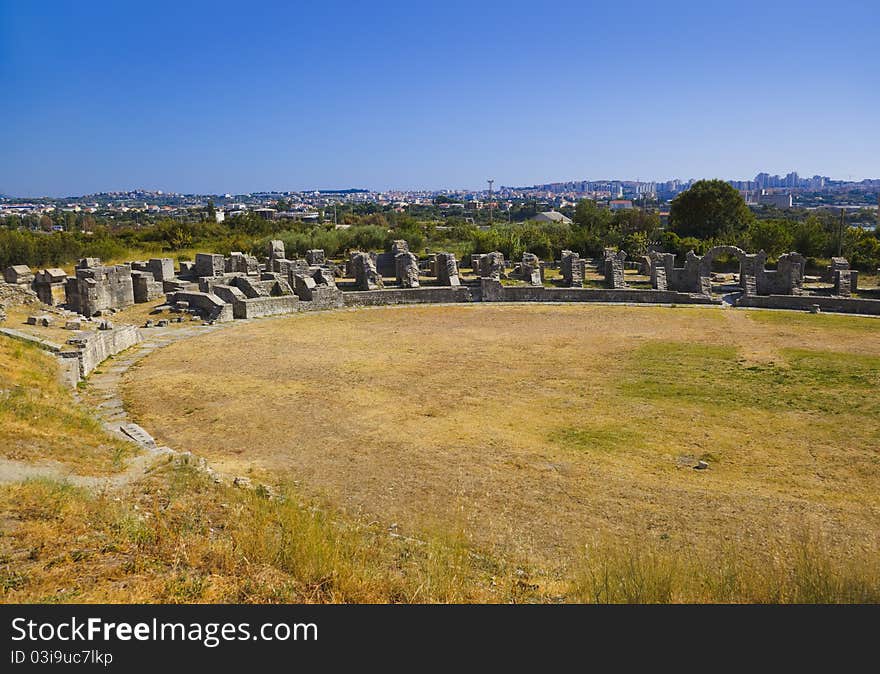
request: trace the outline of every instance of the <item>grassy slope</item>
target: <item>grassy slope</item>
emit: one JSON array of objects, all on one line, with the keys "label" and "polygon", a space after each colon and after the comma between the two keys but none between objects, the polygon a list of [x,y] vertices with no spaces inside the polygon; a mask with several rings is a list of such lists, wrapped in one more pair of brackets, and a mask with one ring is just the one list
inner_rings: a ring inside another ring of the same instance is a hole
[{"label": "grassy slope", "polygon": [[56,360],[35,346],[0,336],[0,455],[8,459],[30,461],[49,460],[62,463],[76,473],[102,475],[118,471],[123,465],[126,455],[131,452],[131,445],[107,435],[88,410],[74,401],[70,392],[59,383]]}]

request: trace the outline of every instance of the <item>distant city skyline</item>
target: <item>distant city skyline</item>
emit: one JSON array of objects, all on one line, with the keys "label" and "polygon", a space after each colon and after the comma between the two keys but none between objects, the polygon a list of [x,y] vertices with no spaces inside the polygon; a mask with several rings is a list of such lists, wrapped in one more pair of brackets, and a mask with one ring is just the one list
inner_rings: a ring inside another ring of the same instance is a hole
[{"label": "distant city skyline", "polygon": [[[152,188],[143,186],[114,190],[103,190],[79,194],[43,195],[7,194],[0,191],[0,198],[25,198],[76,199],[92,195],[142,192],[146,193],[189,194],[209,196],[259,194],[273,194],[322,192],[326,193],[356,191],[376,193],[457,192],[488,192],[487,184],[476,187],[466,187],[443,185],[414,188],[370,188],[354,185],[338,188],[325,187],[262,189],[232,192],[218,191],[192,192],[181,190]],[[866,177],[852,180],[820,174],[802,176],[796,171],[774,174],[762,170],[750,178],[743,179],[715,176],[711,179],[720,179],[742,188],[757,189],[797,189],[818,191],[825,187],[825,183],[852,183],[873,182],[875,188],[880,187],[880,177]],[[538,190],[545,187],[572,184],[635,184],[660,186],[675,183],[685,185],[704,178],[678,178],[662,179],[621,177],[591,178],[539,182],[532,184],[496,184],[495,191],[522,190]]]},{"label": "distant city skyline", "polygon": [[505,186],[579,180],[709,178],[752,181],[757,171],[859,180],[880,175],[880,85],[875,52],[880,5],[844,0],[833,4],[749,1],[719,5],[671,0],[665,3],[482,3],[333,2],[294,6],[280,2],[154,2],[146,6],[105,1],[28,3],[0,0],[0,193],[16,196],[66,196],[144,188],[185,193],[237,193],[358,187],[374,190],[482,189],[488,177]]}]

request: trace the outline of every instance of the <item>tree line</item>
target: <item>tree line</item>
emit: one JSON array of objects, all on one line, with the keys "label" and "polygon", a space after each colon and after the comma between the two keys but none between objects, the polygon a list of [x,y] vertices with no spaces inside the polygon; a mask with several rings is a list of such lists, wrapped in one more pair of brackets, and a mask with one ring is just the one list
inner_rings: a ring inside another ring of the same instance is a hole
[{"label": "tree line", "polygon": [[[841,251],[855,268],[873,271],[880,265],[880,239],[877,232],[846,226],[833,214],[815,212],[794,217],[772,212],[770,217],[756,217],[736,190],[723,181],[699,181],[672,202],[668,223],[664,226],[658,213],[632,209],[611,211],[585,198],[570,212],[572,224],[529,220],[480,225],[464,217],[424,218],[371,204],[358,204],[337,213],[337,221],[348,227],[336,228],[334,224],[263,219],[250,212],[217,223],[207,210],[194,210],[188,217],[153,219],[148,224],[67,213],[55,216],[69,224],[72,218],[79,222],[64,232],[44,231],[48,223],[34,227],[34,222],[10,217],[0,229],[0,269],[14,263],[38,267],[63,265],[87,256],[108,260],[134,258],[141,253],[186,257],[194,248],[226,254],[234,250],[262,255],[270,239],[282,239],[290,255],[301,255],[310,248],[320,248],[333,258],[352,250],[388,250],[394,239],[406,239],[414,252],[450,250],[461,256],[498,250],[511,259],[519,259],[525,251],[546,260],[559,259],[562,250],[570,249],[590,258],[600,255],[605,247],[624,249],[632,258],[653,249],[683,255],[689,250],[701,253],[713,246],[723,244],[735,245],[749,251],[764,250],[771,259],[793,250],[815,260],[825,260]],[[536,204],[524,204],[525,209],[537,208]]]}]

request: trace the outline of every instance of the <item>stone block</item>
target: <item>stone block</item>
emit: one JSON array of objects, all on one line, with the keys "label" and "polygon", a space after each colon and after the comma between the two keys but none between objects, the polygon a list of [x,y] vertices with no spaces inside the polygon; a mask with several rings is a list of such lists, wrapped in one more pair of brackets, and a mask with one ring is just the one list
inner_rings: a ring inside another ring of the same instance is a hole
[{"label": "stone block", "polygon": [[5,282],[10,284],[25,285],[29,284],[34,281],[34,274],[28,266],[24,265],[13,265],[6,268],[4,272],[4,278]]}]

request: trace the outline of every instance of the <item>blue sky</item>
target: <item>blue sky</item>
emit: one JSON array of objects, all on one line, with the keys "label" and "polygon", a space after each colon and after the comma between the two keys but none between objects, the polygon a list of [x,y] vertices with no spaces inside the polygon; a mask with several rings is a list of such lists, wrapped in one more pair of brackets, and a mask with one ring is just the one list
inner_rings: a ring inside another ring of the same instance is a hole
[{"label": "blue sky", "polygon": [[572,179],[705,177],[750,178],[760,170],[859,178],[880,176],[880,3],[872,2],[693,2],[357,2],[68,2],[0,0],[0,194],[63,195],[135,188],[214,193],[317,188],[480,188],[490,176],[501,186]]}]

